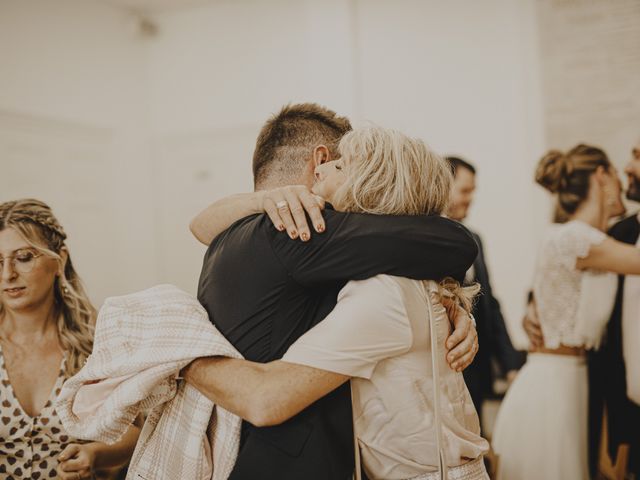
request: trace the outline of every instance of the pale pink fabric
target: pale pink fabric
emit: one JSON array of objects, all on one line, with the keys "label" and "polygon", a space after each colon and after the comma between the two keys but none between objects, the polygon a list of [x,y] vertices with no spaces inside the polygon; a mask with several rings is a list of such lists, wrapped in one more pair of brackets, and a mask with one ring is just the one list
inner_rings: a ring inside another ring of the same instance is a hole
[{"label": "pale pink fabric", "polygon": [[[431,354],[431,338],[424,282],[383,274],[366,280],[349,282],[340,292],[337,305],[328,317],[300,338],[284,355],[283,360],[351,376],[355,430],[361,450],[364,467],[369,478],[391,480],[411,478],[438,470],[439,461],[436,440],[433,379],[434,371]],[[440,302],[435,282],[426,282],[433,309],[438,348],[441,418],[446,457],[449,467],[458,467],[483,456],[488,450],[488,442],[481,437],[478,417],[461,373],[454,372],[446,363],[444,343],[451,329],[445,309]]]},{"label": "pale pink fabric", "polygon": [[113,444],[121,437],[139,413],[150,411],[140,436],[129,467],[128,479],[197,480],[226,480],[234,465],[239,446],[241,419],[215,405],[192,386],[176,379],[180,370],[195,358],[216,355],[241,358],[239,354],[209,321],[207,313],[195,298],[171,285],[162,285],[135,294],[107,299],[98,317],[93,352],[83,369],[65,383],[57,401],[56,409],[65,428],[74,436]]},{"label": "pale pink fabric", "polygon": [[134,376],[136,374],[130,374],[122,376],[84,384],[76,392],[74,401],[72,405],[72,412],[82,421],[93,415],[95,415],[100,407],[120,384]]}]

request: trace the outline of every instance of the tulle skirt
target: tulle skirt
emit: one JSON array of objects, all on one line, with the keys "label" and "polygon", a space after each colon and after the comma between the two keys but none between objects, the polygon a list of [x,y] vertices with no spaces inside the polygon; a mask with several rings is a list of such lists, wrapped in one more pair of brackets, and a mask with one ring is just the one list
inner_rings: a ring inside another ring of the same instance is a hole
[{"label": "tulle skirt", "polygon": [[499,480],[588,480],[588,381],[586,361],[581,357],[550,354],[534,353],[529,355],[526,363],[506,394],[497,417],[493,437],[493,449],[499,457]]}]

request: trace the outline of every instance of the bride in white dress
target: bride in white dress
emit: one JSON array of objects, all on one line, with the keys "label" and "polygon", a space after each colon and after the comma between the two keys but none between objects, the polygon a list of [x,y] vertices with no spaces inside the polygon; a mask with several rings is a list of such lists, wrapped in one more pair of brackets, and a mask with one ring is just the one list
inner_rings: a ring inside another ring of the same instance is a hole
[{"label": "bride in white dress", "polygon": [[[565,154],[553,150],[540,160],[536,173],[536,181],[557,196],[559,210],[565,222],[553,226],[544,239],[537,259],[533,289],[545,342],[544,348],[529,354],[527,361],[506,395],[497,417],[492,445],[499,456],[499,479],[507,480],[588,480],[588,384],[585,351],[590,348],[597,348],[611,311],[615,292],[615,274],[640,274],[640,249],[619,242],[604,234],[609,217],[625,213],[620,197],[621,187],[616,170],[602,150],[587,145],[578,145]],[[604,301],[596,302],[586,300],[600,294]]]}]

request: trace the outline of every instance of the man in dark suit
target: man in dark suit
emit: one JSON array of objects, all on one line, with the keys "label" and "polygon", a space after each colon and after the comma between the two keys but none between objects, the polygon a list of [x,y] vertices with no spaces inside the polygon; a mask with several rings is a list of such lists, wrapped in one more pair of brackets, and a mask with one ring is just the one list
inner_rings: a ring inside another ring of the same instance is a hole
[{"label": "man in dark suit", "polygon": [[[482,418],[482,404],[487,396],[493,395],[493,389],[495,364],[510,383],[524,361],[525,353],[515,350],[508,334],[498,301],[493,295],[481,239],[476,233],[471,232],[479,247],[478,255],[471,270],[467,272],[466,279],[468,283],[477,282],[482,288],[473,310],[478,335],[479,351],[473,362],[464,372],[464,378],[479,416]],[[447,216],[457,221],[463,221],[466,217],[474,196],[476,170],[470,163],[458,157],[447,157],[451,165],[454,179]]]},{"label": "man in dark suit", "polygon": [[[593,475],[597,474],[600,442],[602,430],[603,408],[606,412],[607,420],[608,453],[613,465],[617,461],[621,446],[629,446],[627,473],[640,477],[640,405],[629,398],[627,394],[628,366],[625,362],[623,347],[623,313],[626,302],[640,302],[639,298],[631,298],[625,294],[625,276],[620,275],[613,312],[607,326],[606,339],[600,350],[590,352],[589,359],[590,398],[589,413],[590,466]],[[636,213],[617,223],[610,229],[609,235],[622,242],[638,245],[640,236],[640,214]],[[640,203],[640,141],[632,150],[632,157],[625,169],[628,179],[627,199]]]},{"label": "man in dark suit", "polygon": [[[602,440],[604,412],[607,418],[607,452],[613,466],[619,461],[619,454],[627,449],[621,460],[628,462],[626,469],[626,478],[640,478],[640,405],[628,397],[627,383],[629,378],[628,366],[625,362],[623,347],[623,312],[628,302],[640,302],[639,298],[632,298],[625,294],[625,276],[619,275],[614,307],[607,328],[604,340],[599,350],[589,352],[588,358],[589,376],[589,464],[592,478],[596,479],[600,478],[600,449]],[[640,246],[640,214],[636,213],[613,225],[608,234],[622,242]],[[625,168],[628,179],[628,187],[626,195],[629,200],[640,202],[640,140],[631,152],[631,159]],[[522,323],[534,349],[545,344],[535,308],[529,308]]]},{"label": "man in dark suit", "polygon": [[[437,216],[398,217],[341,213],[328,208],[324,211],[325,233],[311,235],[306,242],[295,241],[279,231],[266,215],[254,215],[241,219],[212,241],[205,256],[197,296],[219,330],[248,360],[264,363],[281,358],[291,344],[329,313],[336,304],[338,291],[351,279],[363,279],[382,273],[422,279],[439,279],[449,275],[461,280],[478,252],[470,233],[456,222]],[[344,384],[289,420],[277,426],[262,427],[243,422],[240,452],[230,480],[276,479],[281,480],[345,480],[353,474],[354,458],[351,408],[348,384]],[[351,127],[347,120],[318,105],[304,104],[286,107],[266,123],[258,138],[253,163],[255,190],[260,191],[296,184],[312,186],[315,165],[335,159],[337,142]],[[226,359],[212,358],[197,361],[186,372],[186,379],[202,391],[235,381],[218,368]],[[475,329],[470,330],[463,343],[475,340]],[[289,231],[292,238],[299,232]],[[310,383],[323,380],[310,378]]]}]

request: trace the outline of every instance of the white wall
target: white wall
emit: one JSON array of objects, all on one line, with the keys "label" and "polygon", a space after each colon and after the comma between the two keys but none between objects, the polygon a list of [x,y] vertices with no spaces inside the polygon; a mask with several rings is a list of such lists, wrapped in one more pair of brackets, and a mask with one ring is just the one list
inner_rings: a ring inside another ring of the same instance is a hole
[{"label": "white wall", "polygon": [[150,111],[155,167],[159,175],[157,187],[162,194],[159,199],[160,239],[159,255],[166,266],[161,278],[194,290],[204,249],[196,244],[185,227],[185,221],[213,200],[228,194],[252,189],[251,159],[256,137],[263,122],[287,102],[317,101],[347,115],[353,115],[353,52],[349,44],[349,3],[344,1],[304,2],[290,1],[264,1],[228,2],[176,12],[159,14],[154,17],[160,33],[149,47]]},{"label": "white wall", "polygon": [[476,165],[478,190],[467,223],[483,237],[495,294],[502,302],[502,309],[514,333],[518,331],[526,290],[530,284],[537,241],[534,217],[539,214],[532,201],[534,193],[532,178],[533,165],[543,146],[540,90],[537,75],[537,31],[531,3],[496,0],[477,2],[425,2],[413,0],[391,2],[359,1],[357,8],[358,43],[361,69],[363,117],[385,125],[397,127],[422,138],[438,151],[460,155]]},{"label": "white wall", "polygon": [[541,25],[541,55],[544,60],[541,68],[544,91],[545,127],[549,145],[554,148],[568,149],[579,143],[589,143],[602,147],[621,170],[630,158],[631,147],[640,137],[640,3],[636,0],[617,0],[582,2],[555,2],[551,0],[541,0],[536,4]]},{"label": "white wall", "polygon": [[33,196],[50,203],[68,233],[71,255],[93,298],[99,303],[106,296],[134,290],[153,283],[156,277],[155,258],[147,253],[154,250],[152,185],[148,144],[145,51],[144,39],[137,35],[135,18],[129,13],[100,3],[71,0],[2,0],[0,4],[0,154],[3,174],[0,178],[0,201]]},{"label": "white wall", "polygon": [[[150,46],[151,111],[152,129],[160,145],[168,135],[187,148],[192,130],[198,132],[197,142],[210,144],[210,155],[215,144],[235,154],[232,159],[207,161],[207,148],[190,160],[177,149],[163,158],[167,177],[183,182],[176,192],[187,190],[193,193],[179,206],[172,198],[163,238],[169,238],[164,255],[177,245],[189,252],[187,264],[170,269],[185,283],[194,276],[199,260],[184,229],[180,230],[178,219],[217,196],[250,187],[249,170],[252,141],[263,121],[283,104],[293,101],[317,101],[353,118],[356,124],[366,119],[422,137],[439,151],[459,153],[479,167],[479,191],[469,223],[484,235],[495,291],[503,302],[506,316],[517,325],[522,312],[523,298],[530,281],[536,241],[531,173],[542,146],[541,100],[537,75],[537,36],[533,3],[492,0],[483,2],[365,1],[333,0],[329,2],[295,1],[225,3],[155,16],[161,34]],[[247,141],[243,145],[229,139],[230,132]]]},{"label": "white wall", "polygon": [[[194,292],[203,251],[185,229],[190,217],[209,202],[225,194],[251,189],[250,159],[256,134],[266,118],[287,102],[317,101],[353,118],[356,124],[366,119],[422,137],[438,150],[463,155],[479,166],[479,191],[469,222],[484,236],[495,289],[511,322],[518,324],[524,295],[530,279],[536,239],[536,219],[546,217],[546,205],[538,206],[531,180],[532,165],[542,149],[542,117],[534,1],[487,0],[473,1],[288,0],[224,2],[152,15],[159,34],[145,39],[135,31],[135,16],[97,1],[4,0],[0,4],[0,56],[3,66],[0,87],[1,132],[11,138],[21,138],[15,113],[27,117],[43,131],[56,130],[63,146],[49,157],[47,144],[29,158],[34,172],[48,164],[47,176],[32,180],[30,190],[14,181],[26,177],[21,167],[11,167],[12,179],[2,178],[1,200],[29,194],[48,197],[70,233],[72,250],[96,300],[167,280]],[[92,169],[78,174],[78,163],[64,155],[80,137],[92,153]],[[77,177],[84,190],[67,179]],[[25,143],[43,142],[38,135]],[[91,217],[92,208],[99,211],[98,219]]]}]

